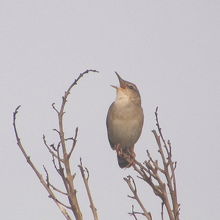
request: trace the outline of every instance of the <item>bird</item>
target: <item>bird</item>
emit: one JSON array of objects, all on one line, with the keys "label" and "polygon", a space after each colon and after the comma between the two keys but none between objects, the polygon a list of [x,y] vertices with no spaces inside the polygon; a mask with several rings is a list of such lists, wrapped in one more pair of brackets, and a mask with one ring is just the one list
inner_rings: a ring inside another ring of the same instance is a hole
[{"label": "bird", "polygon": [[121,87],[119,87],[112,85],[111,86],[116,89],[116,98],[114,102],[110,106],[108,110],[106,121],[108,139],[112,149],[116,151],[117,155],[118,164],[120,168],[128,168],[132,166],[134,162],[135,157],[134,148],[135,143],[137,142],[141,134],[144,121],[144,117],[143,110],[141,104],[141,97],[138,89],[136,85],[130,82],[123,80],[117,72],[115,72],[118,78]]}]

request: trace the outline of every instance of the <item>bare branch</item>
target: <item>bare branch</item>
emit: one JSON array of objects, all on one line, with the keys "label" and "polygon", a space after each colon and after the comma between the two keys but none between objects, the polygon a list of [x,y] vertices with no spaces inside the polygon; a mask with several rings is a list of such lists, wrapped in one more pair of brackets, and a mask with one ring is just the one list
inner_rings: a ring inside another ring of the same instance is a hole
[{"label": "bare branch", "polygon": [[[172,160],[172,149],[170,141],[168,141],[168,147],[162,133],[162,130],[159,123],[158,114],[158,107],[157,107],[155,112],[156,120],[156,125],[161,138],[162,138],[165,150],[166,150],[167,156],[167,162],[163,164],[169,164],[165,167],[165,174],[167,181],[168,186],[172,201],[173,208],[172,213],[173,211],[174,218],[175,220],[179,220],[179,209],[180,205],[178,204],[177,195],[176,181],[175,174],[175,170],[176,166]],[[162,148],[159,150],[161,150],[160,154],[162,155],[163,153]],[[172,174],[170,174],[169,170],[170,167],[171,173]],[[168,167],[169,165],[169,168]],[[166,204],[165,205],[166,207]]]},{"label": "bare branch", "polygon": [[[151,213],[146,210],[140,199],[138,195],[137,190],[136,184],[134,180],[131,176],[127,176],[127,178],[124,178],[125,182],[126,182],[130,189],[133,194],[133,196],[128,196],[128,197],[136,200],[141,208],[143,212],[144,213],[138,213],[138,214],[142,214],[144,216],[149,220],[152,220]],[[135,214],[137,214],[137,213],[136,211]]]},{"label": "bare branch", "polygon": [[89,172],[87,168],[85,167],[83,167],[82,160],[80,157],[80,165],[77,166],[79,167],[84,183],[86,189],[90,204],[90,207],[92,211],[94,220],[98,220],[98,217],[97,210],[94,204],[91,193],[89,186]]},{"label": "bare branch", "polygon": [[[60,110],[57,110],[57,108],[55,108],[55,104],[52,105],[54,109],[57,113],[59,125],[59,129],[57,131],[59,135],[61,148],[62,148],[63,160],[64,167],[65,171],[65,174],[64,174],[60,159],[59,158],[58,160],[59,168],[59,172],[61,176],[67,192],[70,205],[74,215],[77,220],[82,220],[82,215],[78,201],[76,194],[76,190],[73,182],[75,175],[74,173],[73,175],[70,166],[70,157],[75,147],[77,134],[78,133],[78,129],[76,129],[75,136],[74,140],[73,138],[73,144],[69,154],[67,152],[66,139],[64,134],[63,119],[64,111],[68,96],[69,95],[71,90],[78,82],[84,75],[90,72],[99,72],[95,70],[86,70],[78,76],[78,78],[74,80],[74,81],[65,92],[63,98],[62,96],[62,101],[61,105]],[[58,157],[60,158],[59,154],[59,150],[58,153]]]},{"label": "bare branch", "polygon": [[[18,135],[15,120],[16,122],[16,115],[20,106],[17,107],[13,115],[13,122],[14,130],[18,145],[28,163],[31,167],[39,179],[42,184],[49,193],[49,197],[53,199],[53,200],[59,208],[61,212],[62,212],[66,219],[71,220],[71,218],[68,213],[66,209],[71,209],[74,215],[76,220],[81,220],[83,219],[82,215],[76,194],[76,190],[74,184],[75,173],[73,175],[70,165],[70,158],[72,154],[76,144],[76,140],[78,132],[78,128],[76,128],[75,137],[65,138],[64,131],[63,120],[65,105],[67,101],[68,96],[71,90],[78,82],[84,75],[90,72],[99,72],[95,70],[86,70],[77,77],[65,92],[61,103],[60,109],[57,108],[53,102],[52,107],[57,114],[59,124],[58,129],[54,129],[58,134],[60,139],[56,147],[53,144],[49,146],[46,141],[44,134],[43,139],[44,144],[48,150],[52,157],[52,161],[55,169],[58,173],[62,179],[65,189],[65,193],[50,183],[49,175],[45,167],[44,168],[46,175],[46,181],[42,176],[36,168],[32,162],[30,158],[26,153]],[[61,201],[57,198],[54,192],[60,193],[66,196],[70,205],[70,206],[66,205]],[[69,152],[67,152],[67,141],[72,140],[72,146]]]},{"label": "bare branch", "polygon": [[53,199],[53,200],[60,210],[61,212],[67,220],[71,220],[71,218],[66,210],[58,201],[55,195],[52,190],[51,190],[46,182],[39,171],[37,169],[33,163],[30,158],[27,154],[23,146],[19,136],[18,133],[16,125],[16,116],[20,107],[21,106],[18,106],[13,114],[13,126],[17,142],[18,147],[19,147],[22,152],[28,163],[31,167],[37,176],[41,183],[47,191],[49,193],[49,197]]},{"label": "bare branch", "polygon": [[[152,131],[154,135],[157,144],[160,157],[161,164],[151,156],[150,152],[147,149],[147,160],[142,163],[138,162],[134,157],[133,162],[133,169],[139,174],[137,177],[148,184],[151,188],[156,196],[160,198],[162,202],[161,209],[161,216],[162,220],[163,220],[164,216],[164,206],[168,214],[170,220],[179,220],[179,214],[180,206],[177,201],[177,191],[175,173],[176,166],[176,162],[173,162],[172,157],[172,149],[170,141],[166,142],[164,137],[162,133],[162,130],[159,123],[158,114],[158,109],[157,107],[155,113],[156,119],[156,123],[157,131],[155,130]],[[131,198],[136,200],[142,209],[143,205],[139,198],[137,198],[137,189],[135,184],[134,179],[130,177],[124,178],[134,196],[128,196]],[[129,159],[128,155],[121,154],[127,160]],[[135,216],[134,213],[137,213],[133,211],[131,216]]]}]

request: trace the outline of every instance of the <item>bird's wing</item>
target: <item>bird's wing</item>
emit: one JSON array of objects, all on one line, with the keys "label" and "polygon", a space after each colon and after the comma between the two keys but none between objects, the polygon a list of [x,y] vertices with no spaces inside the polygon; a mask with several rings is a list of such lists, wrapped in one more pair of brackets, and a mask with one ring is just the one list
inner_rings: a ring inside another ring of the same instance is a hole
[{"label": "bird's wing", "polygon": [[108,135],[108,139],[110,144],[113,150],[115,146],[115,143],[113,143],[113,139],[112,141],[110,137],[112,137],[113,130],[112,129],[113,126],[111,125],[112,119],[112,115],[113,114],[109,113],[114,111],[110,111],[114,108],[114,101],[109,108],[106,120],[106,123]]}]

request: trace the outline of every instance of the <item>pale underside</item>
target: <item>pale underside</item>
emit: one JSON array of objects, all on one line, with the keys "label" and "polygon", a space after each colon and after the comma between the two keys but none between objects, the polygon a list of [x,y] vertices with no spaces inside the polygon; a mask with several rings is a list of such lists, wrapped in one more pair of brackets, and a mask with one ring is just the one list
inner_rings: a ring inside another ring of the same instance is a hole
[{"label": "pale underside", "polygon": [[140,106],[128,101],[128,100],[124,98],[124,99],[117,100],[113,103],[112,104],[109,109],[110,115],[109,113],[107,118],[108,136],[111,146],[114,149],[116,145],[121,144],[119,145],[123,148],[132,148],[137,141],[140,136],[142,130],[143,122],[143,111],[141,107]]}]

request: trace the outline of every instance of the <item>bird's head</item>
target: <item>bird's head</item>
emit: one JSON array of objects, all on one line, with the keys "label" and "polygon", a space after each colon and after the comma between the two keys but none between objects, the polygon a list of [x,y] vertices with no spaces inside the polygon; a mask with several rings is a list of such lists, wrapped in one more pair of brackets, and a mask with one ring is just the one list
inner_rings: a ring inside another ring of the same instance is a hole
[{"label": "bird's head", "polygon": [[118,78],[120,85],[120,87],[118,87],[113,85],[111,86],[117,90],[117,95],[116,100],[129,100],[136,103],[137,104],[141,104],[141,101],[140,94],[135,84],[132,83],[127,81],[123,80],[117,72],[115,72]]}]

